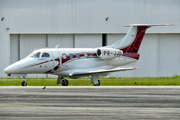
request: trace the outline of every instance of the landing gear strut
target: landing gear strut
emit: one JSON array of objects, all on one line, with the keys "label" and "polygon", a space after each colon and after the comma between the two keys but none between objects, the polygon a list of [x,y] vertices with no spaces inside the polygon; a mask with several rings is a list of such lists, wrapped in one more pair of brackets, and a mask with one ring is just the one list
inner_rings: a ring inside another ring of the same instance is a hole
[{"label": "landing gear strut", "polygon": [[62,77],[58,77],[57,80],[57,85],[61,83],[62,83],[62,86],[68,86],[69,83],[67,79],[65,79]]},{"label": "landing gear strut", "polygon": [[91,84],[92,82],[94,86],[100,86],[100,81],[98,80],[99,76],[98,75],[95,75],[91,76]]},{"label": "landing gear strut", "polygon": [[22,86],[27,86],[26,78],[27,77],[23,76],[24,79],[22,83]]}]

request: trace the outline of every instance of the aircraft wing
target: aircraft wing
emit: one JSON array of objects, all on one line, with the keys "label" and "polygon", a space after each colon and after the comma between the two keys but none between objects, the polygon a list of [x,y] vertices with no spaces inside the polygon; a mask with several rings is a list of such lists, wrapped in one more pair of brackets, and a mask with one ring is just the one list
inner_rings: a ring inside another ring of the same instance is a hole
[{"label": "aircraft wing", "polygon": [[133,70],[138,69],[134,67],[130,67],[128,68],[122,68],[112,69],[104,70],[100,70],[85,72],[75,72],[71,74],[68,75],[70,76],[87,76],[100,74],[105,73],[115,72],[120,71]]}]

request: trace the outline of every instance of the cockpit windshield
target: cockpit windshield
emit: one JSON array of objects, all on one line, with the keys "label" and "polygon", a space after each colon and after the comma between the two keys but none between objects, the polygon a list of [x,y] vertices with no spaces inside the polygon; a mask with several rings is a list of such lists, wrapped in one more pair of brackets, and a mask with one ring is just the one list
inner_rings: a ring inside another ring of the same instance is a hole
[{"label": "cockpit windshield", "polygon": [[28,56],[31,58],[39,58],[39,57],[41,53],[42,52],[34,52],[36,53],[32,53],[32,54]]},{"label": "cockpit windshield", "polygon": [[45,51],[42,55],[42,57],[50,57],[49,53],[45,53]]}]

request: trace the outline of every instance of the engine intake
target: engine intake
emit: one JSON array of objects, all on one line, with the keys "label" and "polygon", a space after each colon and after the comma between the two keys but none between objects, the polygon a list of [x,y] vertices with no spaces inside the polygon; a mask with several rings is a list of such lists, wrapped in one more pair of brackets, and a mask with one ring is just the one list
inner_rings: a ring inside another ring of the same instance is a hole
[{"label": "engine intake", "polygon": [[97,56],[101,59],[111,59],[117,57],[119,57],[123,55],[123,51],[118,49],[108,48],[100,48],[102,49],[98,49],[96,55],[97,53]]}]

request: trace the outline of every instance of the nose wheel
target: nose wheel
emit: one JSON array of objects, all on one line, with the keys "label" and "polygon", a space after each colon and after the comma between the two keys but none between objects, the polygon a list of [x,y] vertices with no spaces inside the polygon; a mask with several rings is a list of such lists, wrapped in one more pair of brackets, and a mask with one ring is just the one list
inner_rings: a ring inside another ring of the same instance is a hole
[{"label": "nose wheel", "polygon": [[22,86],[27,86],[27,82],[25,81],[23,81],[22,84]]},{"label": "nose wheel", "polygon": [[62,79],[62,86],[68,86],[69,83],[68,80],[64,79],[63,81]]}]

